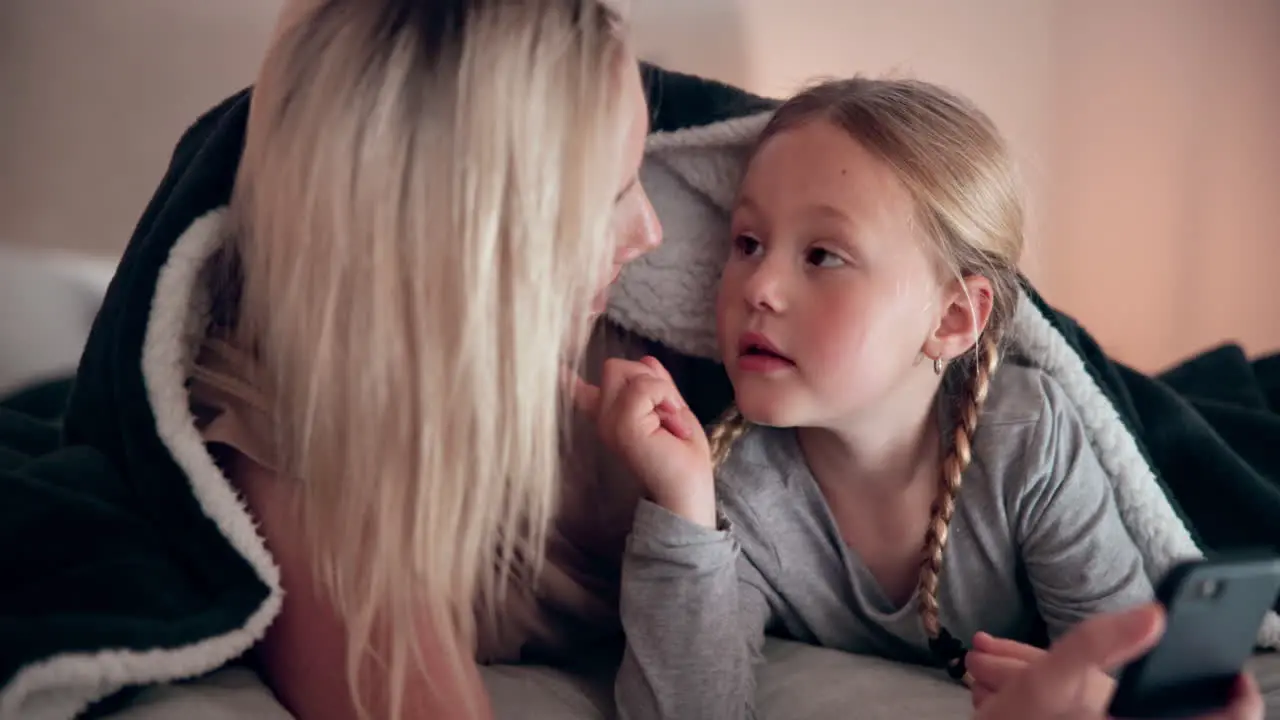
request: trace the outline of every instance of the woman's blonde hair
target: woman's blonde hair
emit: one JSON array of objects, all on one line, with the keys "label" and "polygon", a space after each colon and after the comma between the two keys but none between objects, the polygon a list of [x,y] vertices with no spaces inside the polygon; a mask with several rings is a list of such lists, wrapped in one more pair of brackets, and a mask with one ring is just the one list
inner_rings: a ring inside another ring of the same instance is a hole
[{"label": "woman's blonde hair", "polygon": [[[590,302],[612,262],[611,212],[619,180],[627,117],[620,73],[631,70],[620,16],[597,0],[300,0],[306,3],[270,47],[255,86],[245,148],[230,207],[236,312],[226,331],[230,344],[251,350],[256,387],[273,412],[279,474],[300,479],[300,526],[315,555],[317,575],[348,626],[348,678],[362,715],[370,711],[359,678],[370,660],[389,674],[390,716],[399,716],[409,666],[422,663],[419,633],[428,625],[440,639],[460,678],[475,649],[478,622],[495,622],[509,582],[532,582],[542,561],[545,535],[556,508],[566,405],[559,388],[562,363],[574,363],[588,331]],[[386,656],[369,658],[373,641]]]},{"label": "woman's blonde hair", "polygon": [[[915,202],[915,221],[945,275],[960,279],[980,274],[990,282],[993,296],[989,318],[972,351],[948,366],[946,387],[954,387],[954,429],[949,438],[940,475],[940,486],[924,542],[918,598],[923,625],[937,654],[957,679],[964,674],[963,647],[940,626],[937,590],[943,552],[963,473],[971,460],[971,445],[979,414],[1000,359],[1001,341],[1014,316],[1019,288],[1018,264],[1023,248],[1024,212],[1019,180],[1004,140],[991,120],[970,102],[938,86],[909,79],[884,80],[857,78],[821,83],[783,103],[762,132],[758,143],[808,122],[826,121],[840,128],[890,167]],[[746,428],[746,420],[732,408],[711,432],[713,455],[720,463]]]}]

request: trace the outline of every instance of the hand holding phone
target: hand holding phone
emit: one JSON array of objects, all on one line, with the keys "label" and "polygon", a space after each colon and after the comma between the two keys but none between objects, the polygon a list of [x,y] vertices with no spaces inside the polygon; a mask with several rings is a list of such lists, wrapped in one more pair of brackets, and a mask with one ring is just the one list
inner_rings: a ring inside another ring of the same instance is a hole
[{"label": "hand holding phone", "polygon": [[1122,718],[1174,718],[1195,716],[1220,709],[1229,702],[1245,664],[1255,647],[1257,634],[1266,612],[1273,606],[1280,591],[1280,558],[1272,554],[1251,554],[1185,562],[1172,569],[1157,587],[1156,598],[1166,609],[1166,630],[1158,645],[1123,669],[1109,708],[1110,715]]}]

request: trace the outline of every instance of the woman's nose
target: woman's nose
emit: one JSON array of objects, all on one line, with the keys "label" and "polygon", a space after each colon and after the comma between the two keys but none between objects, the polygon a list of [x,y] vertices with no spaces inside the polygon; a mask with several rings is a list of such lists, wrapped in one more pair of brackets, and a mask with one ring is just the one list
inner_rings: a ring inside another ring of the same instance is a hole
[{"label": "woman's nose", "polygon": [[663,229],[660,221],[648,195],[640,187],[641,201],[641,207],[637,241],[642,253],[652,251],[661,245],[663,238]]},{"label": "woman's nose", "polygon": [[663,239],[663,231],[660,220],[646,193],[640,190],[640,204],[629,224],[623,240],[619,247],[618,260],[619,264],[625,264],[659,247]]}]

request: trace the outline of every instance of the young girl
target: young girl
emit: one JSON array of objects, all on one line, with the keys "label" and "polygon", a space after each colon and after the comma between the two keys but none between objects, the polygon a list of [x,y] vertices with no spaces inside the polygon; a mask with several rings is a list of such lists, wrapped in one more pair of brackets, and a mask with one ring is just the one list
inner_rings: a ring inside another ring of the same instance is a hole
[{"label": "young girl", "polygon": [[620,711],[627,718],[738,718],[751,714],[754,669],[767,630],[845,651],[941,665],[980,692],[993,691],[1001,679],[967,674],[964,641],[980,631],[1015,642],[979,638],[991,652],[1047,643],[1086,616],[1147,601],[1152,593],[1139,553],[1118,516],[1110,485],[1067,398],[1053,378],[1000,352],[1016,306],[1024,213],[1006,148],[989,118],[958,97],[925,82],[855,79],[819,85],[786,103],[769,122],[749,163],[732,218],[733,249],[723,273],[717,312],[722,358],[735,390],[736,406],[707,436],[699,431],[659,363],[613,361],[598,388],[582,388],[583,404],[597,411],[602,437],[629,463],[646,487],[624,558],[621,615],[629,642],[616,687]]}]

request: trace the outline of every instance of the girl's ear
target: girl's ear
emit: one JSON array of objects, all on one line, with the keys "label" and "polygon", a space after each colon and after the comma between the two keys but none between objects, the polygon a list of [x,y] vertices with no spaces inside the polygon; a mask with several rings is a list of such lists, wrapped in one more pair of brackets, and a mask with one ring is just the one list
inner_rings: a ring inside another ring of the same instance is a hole
[{"label": "girl's ear", "polygon": [[938,326],[926,341],[923,350],[929,358],[941,358],[945,362],[961,356],[975,345],[976,340],[986,327],[993,305],[993,291],[988,279],[980,275],[971,275],[961,279],[955,279],[943,286]]}]

